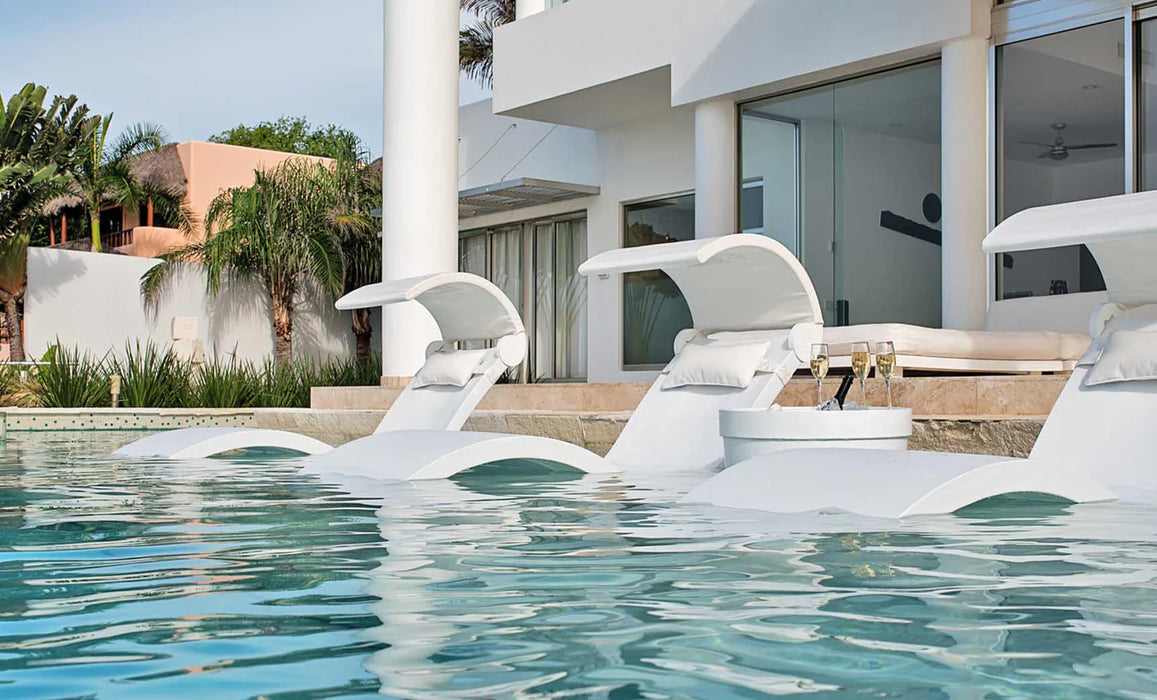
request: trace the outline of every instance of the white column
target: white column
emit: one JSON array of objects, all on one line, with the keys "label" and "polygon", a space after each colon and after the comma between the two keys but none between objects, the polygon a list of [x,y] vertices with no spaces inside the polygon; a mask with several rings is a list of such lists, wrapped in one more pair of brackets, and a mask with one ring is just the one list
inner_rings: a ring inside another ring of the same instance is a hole
[{"label": "white column", "polygon": [[709,238],[738,232],[737,201],[737,152],[738,148],[736,106],[731,100],[716,100],[697,104],[695,111],[695,233],[697,238]]},{"label": "white column", "polygon": [[516,19],[522,19],[528,16],[544,11],[546,8],[547,0],[516,0],[515,11],[516,9]]},{"label": "white column", "polygon": [[[384,68],[383,279],[390,280],[457,270],[458,90],[458,47],[459,9],[457,0],[384,0]],[[423,364],[426,345],[438,337],[436,326],[425,310],[415,303],[383,308],[382,353],[384,379],[410,376]]]},{"label": "white column", "polygon": [[984,327],[988,298],[988,259],[981,246],[988,229],[987,211],[988,97],[988,44],[985,34],[975,34],[946,44],[942,50],[942,112],[941,121],[942,160],[941,173],[942,211],[942,321],[945,328],[980,329]]}]

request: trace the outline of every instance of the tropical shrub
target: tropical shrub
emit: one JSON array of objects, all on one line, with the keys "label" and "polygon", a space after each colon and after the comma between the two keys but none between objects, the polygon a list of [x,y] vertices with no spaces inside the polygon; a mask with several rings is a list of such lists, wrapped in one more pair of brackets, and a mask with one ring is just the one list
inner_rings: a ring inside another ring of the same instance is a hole
[{"label": "tropical shrub", "polygon": [[106,362],[76,349],[69,349],[58,344],[50,347],[35,370],[30,386],[36,405],[43,407],[77,407],[86,408],[106,406],[110,404],[109,382]]},{"label": "tropical shrub", "polygon": [[170,348],[161,348],[151,342],[142,344],[139,340],[131,344],[126,344],[123,359],[111,358],[108,362],[110,374],[118,374],[121,378],[120,403],[126,407],[154,407],[163,408],[187,406],[190,389],[190,366],[179,358]]},{"label": "tropical shrub", "polygon": [[17,368],[0,364],[0,404],[48,407],[104,407],[110,404],[110,375],[121,376],[121,402],[123,406],[138,408],[305,408],[309,407],[311,388],[315,386],[354,386],[377,385],[381,372],[380,356],[372,355],[364,361],[353,358],[319,362],[308,360],[281,362],[269,359],[260,365],[234,359],[214,358],[195,368],[182,360],[170,349],[150,342],[126,344],[122,358],[95,358],[74,348],[52,346],[25,382]]},{"label": "tropical shrub", "polygon": [[191,383],[189,401],[189,406],[212,408],[246,408],[258,405],[263,391],[262,379],[250,364],[238,361],[231,357],[227,363],[218,358],[213,358],[202,365],[194,375]]}]

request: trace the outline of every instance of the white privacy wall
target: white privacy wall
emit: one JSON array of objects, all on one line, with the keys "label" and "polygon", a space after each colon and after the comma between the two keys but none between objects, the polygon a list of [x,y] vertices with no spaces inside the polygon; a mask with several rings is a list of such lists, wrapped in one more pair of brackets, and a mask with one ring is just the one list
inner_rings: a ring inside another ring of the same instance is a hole
[{"label": "white privacy wall", "polygon": [[[182,316],[198,318],[198,335],[207,357],[235,357],[257,363],[274,354],[268,297],[257,283],[241,281],[224,284],[215,299],[206,295],[204,274],[191,265],[172,278],[172,283],[157,306],[147,310],[139,293],[140,275],[159,262],[155,259],[30,247],[28,254],[28,285],[25,297],[25,347],[30,357],[40,357],[55,341],[100,355],[119,351],[134,340],[151,341],[163,346],[172,342],[172,318]],[[294,315],[294,354],[298,357],[322,358],[351,357],[356,350],[348,312],[337,312],[328,297],[301,293]],[[374,313],[375,337],[381,319]]]}]

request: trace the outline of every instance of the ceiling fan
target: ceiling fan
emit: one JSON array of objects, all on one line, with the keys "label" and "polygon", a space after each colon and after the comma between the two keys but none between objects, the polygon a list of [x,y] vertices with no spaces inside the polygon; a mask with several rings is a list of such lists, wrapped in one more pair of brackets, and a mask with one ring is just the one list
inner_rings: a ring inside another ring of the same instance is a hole
[{"label": "ceiling fan", "polygon": [[1024,144],[1044,147],[1048,149],[1037,157],[1042,158],[1048,158],[1058,162],[1068,159],[1071,150],[1078,150],[1112,148],[1118,147],[1118,143],[1098,143],[1071,145],[1065,144],[1062,132],[1066,127],[1066,123],[1053,123],[1050,128],[1056,131],[1055,141],[1051,144],[1025,141],[1020,142]]}]

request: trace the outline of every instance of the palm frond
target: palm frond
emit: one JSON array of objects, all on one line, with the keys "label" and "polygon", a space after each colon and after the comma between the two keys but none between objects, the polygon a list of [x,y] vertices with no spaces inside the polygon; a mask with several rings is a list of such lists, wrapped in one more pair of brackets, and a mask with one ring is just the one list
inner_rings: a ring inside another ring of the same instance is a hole
[{"label": "palm frond", "polygon": [[469,78],[488,86],[493,83],[493,27],[485,21],[474,21],[460,31],[459,40],[459,70]]}]

